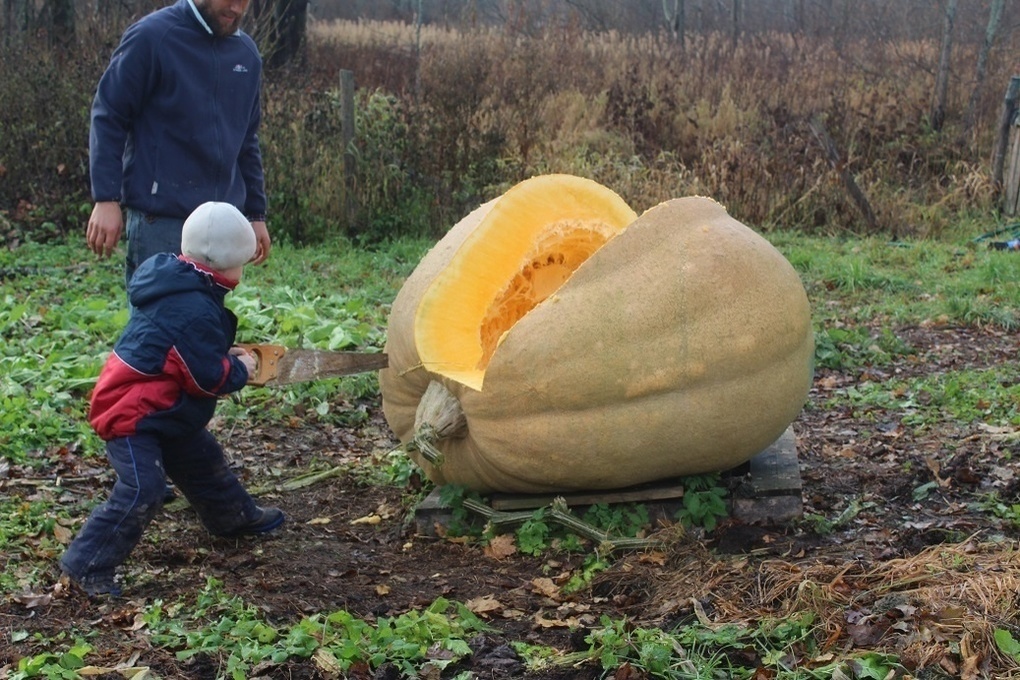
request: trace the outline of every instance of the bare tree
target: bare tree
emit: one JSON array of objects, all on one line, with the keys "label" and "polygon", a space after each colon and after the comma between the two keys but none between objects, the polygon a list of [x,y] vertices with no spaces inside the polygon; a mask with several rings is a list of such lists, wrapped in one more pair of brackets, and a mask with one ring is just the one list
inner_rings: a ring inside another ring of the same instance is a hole
[{"label": "bare tree", "polygon": [[686,27],[685,6],[685,0],[663,0],[663,9],[666,22],[669,30],[682,48],[684,47]]},{"label": "bare tree", "polygon": [[954,28],[955,24],[958,0],[946,0],[944,7],[944,17],[942,43],[930,115],[930,123],[933,130],[940,131],[944,122],[947,97]]},{"label": "bare tree", "polygon": [[787,22],[790,32],[795,33],[803,33],[805,26],[805,15],[804,0],[789,0],[784,6]]},{"label": "bare tree", "polygon": [[46,34],[51,46],[59,48],[67,48],[73,45],[75,41],[76,32],[75,9],[73,0],[46,0],[43,10],[43,20],[46,26]]},{"label": "bare tree", "polygon": [[261,49],[268,68],[278,68],[304,58],[304,49],[306,45],[307,19],[309,0],[255,0],[252,6],[252,14],[255,26],[252,32]]},{"label": "bare tree", "polygon": [[974,85],[968,103],[964,116],[961,134],[961,139],[968,137],[971,133],[975,123],[980,95],[983,88],[986,75],[988,58],[996,37],[1002,16],[1005,0],[992,0],[989,12],[989,18],[983,42],[978,55]]},{"label": "bare tree", "polygon": [[15,35],[42,36],[54,47],[67,47],[73,44],[75,37],[75,10],[73,0],[43,0],[42,4],[29,0],[3,0],[2,21],[5,43],[10,44]]},{"label": "bare tree", "polygon": [[741,0],[732,0],[732,10],[731,15],[732,27],[732,41],[734,48],[737,46],[740,36],[741,28],[741,11],[742,5]]},{"label": "bare tree", "polygon": [[33,4],[27,0],[3,0],[3,14],[5,42],[9,45],[15,36],[27,32],[32,28],[33,20]]}]

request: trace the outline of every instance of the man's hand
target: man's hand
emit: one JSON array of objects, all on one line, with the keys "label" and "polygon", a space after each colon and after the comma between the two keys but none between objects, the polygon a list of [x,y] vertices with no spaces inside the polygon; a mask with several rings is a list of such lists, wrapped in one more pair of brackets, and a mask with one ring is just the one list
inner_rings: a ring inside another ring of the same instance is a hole
[{"label": "man's hand", "polygon": [[251,224],[256,236],[257,245],[255,254],[249,263],[257,265],[263,263],[269,256],[271,248],[271,241],[265,221],[253,221]]},{"label": "man's hand", "polygon": [[88,223],[86,236],[87,244],[90,250],[101,258],[105,258],[112,254],[120,239],[124,226],[123,215],[119,203],[115,201],[103,201],[95,204]]},{"label": "man's hand", "polygon": [[230,348],[229,354],[238,358],[239,358],[246,368],[248,373],[248,383],[257,375],[257,359],[243,348],[236,346]]}]

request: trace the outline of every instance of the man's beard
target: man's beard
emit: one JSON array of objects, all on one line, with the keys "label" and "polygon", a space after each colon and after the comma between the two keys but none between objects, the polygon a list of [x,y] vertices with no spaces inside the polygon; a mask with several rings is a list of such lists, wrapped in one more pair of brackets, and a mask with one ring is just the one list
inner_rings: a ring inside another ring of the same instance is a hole
[{"label": "man's beard", "polygon": [[231,19],[224,15],[215,15],[211,13],[207,5],[201,5],[195,4],[203,18],[217,37],[225,37],[234,34],[239,28],[243,15]]}]

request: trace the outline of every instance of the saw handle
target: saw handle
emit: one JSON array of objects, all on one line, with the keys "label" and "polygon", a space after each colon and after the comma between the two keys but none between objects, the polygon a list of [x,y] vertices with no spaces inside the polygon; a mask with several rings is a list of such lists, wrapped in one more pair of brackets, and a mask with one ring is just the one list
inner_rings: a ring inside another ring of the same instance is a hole
[{"label": "saw handle", "polygon": [[248,384],[256,386],[262,386],[277,377],[279,360],[286,354],[286,347],[279,345],[238,343],[237,346],[245,350],[256,359],[256,370],[254,375],[249,377]]}]

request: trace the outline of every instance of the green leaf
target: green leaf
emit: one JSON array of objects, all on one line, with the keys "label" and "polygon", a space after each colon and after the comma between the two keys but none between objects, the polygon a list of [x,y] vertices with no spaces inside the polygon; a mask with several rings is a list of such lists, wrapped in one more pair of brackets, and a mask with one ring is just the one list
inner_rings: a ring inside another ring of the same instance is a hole
[{"label": "green leaf", "polygon": [[1013,636],[1010,631],[996,628],[994,632],[994,639],[999,650],[1005,654],[1013,657],[1016,661],[1020,662],[1020,643]]},{"label": "green leaf", "polygon": [[851,664],[854,666],[855,672],[858,678],[876,680],[885,680],[896,667],[890,663],[888,658],[879,654],[867,654],[852,660]]}]

